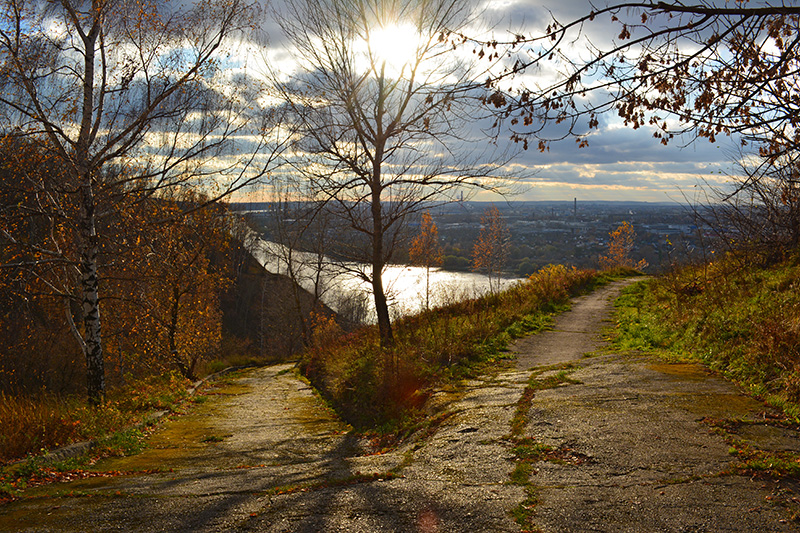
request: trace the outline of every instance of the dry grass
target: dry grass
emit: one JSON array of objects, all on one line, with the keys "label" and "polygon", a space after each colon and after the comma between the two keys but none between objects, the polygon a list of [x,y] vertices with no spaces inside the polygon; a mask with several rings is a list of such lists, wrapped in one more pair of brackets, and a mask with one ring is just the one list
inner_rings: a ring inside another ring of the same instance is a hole
[{"label": "dry grass", "polygon": [[566,303],[570,296],[601,279],[596,272],[560,266],[549,266],[530,276],[529,280],[501,293],[462,301],[398,320],[395,324],[395,346],[387,350],[380,349],[376,328],[366,328],[348,335],[339,335],[334,326],[318,328],[319,337],[313,348],[303,355],[302,368],[311,381],[348,421],[358,427],[373,427],[393,423],[409,416],[423,404],[432,385],[468,376],[509,356],[504,350],[512,339],[547,327],[552,312]]},{"label": "dry grass", "polygon": [[116,431],[141,422],[147,414],[154,410],[171,408],[187,396],[186,392],[189,382],[175,374],[167,374],[148,378],[137,382],[128,387],[112,391],[107,402],[98,408],[88,407],[84,399],[73,397],[61,398],[43,393],[37,396],[11,396],[0,393],[0,462],[7,462],[79,441],[104,438]]}]

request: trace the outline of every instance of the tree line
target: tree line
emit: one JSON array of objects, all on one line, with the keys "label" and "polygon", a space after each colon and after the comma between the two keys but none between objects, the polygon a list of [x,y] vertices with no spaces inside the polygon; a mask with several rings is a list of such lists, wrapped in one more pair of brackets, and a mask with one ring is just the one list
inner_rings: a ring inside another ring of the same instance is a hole
[{"label": "tree line", "polygon": [[[206,199],[190,191],[174,191],[173,197],[152,197],[123,183],[123,170],[109,168],[94,181],[96,202],[116,206],[96,219],[96,260],[99,265],[94,282],[102,286],[103,327],[105,338],[101,387],[110,375],[116,383],[154,367],[178,369],[184,377],[195,378],[198,362],[219,348],[221,330],[219,298],[222,291],[233,281],[233,239],[221,204],[183,216],[184,209],[201,204]],[[0,377],[4,389],[45,387],[54,391],[74,387],[76,369],[80,368],[75,348],[86,351],[85,301],[81,283],[81,241],[79,182],[59,161],[34,141],[10,137],[0,142],[0,172],[4,242],[2,258],[2,358]]]}]

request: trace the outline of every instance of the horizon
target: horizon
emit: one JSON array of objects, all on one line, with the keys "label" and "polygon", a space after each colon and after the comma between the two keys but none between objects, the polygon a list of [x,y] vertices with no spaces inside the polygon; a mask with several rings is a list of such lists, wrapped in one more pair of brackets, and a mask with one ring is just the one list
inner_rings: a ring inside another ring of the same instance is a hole
[{"label": "horizon", "polygon": [[[595,204],[643,204],[655,206],[684,206],[688,204],[676,201],[625,200],[582,200],[579,198],[574,198],[569,200],[554,199],[542,200],[532,200],[528,199],[495,201],[491,200],[472,200],[452,201],[437,205],[437,207],[456,204],[475,204],[496,205],[500,208],[516,204],[567,204],[572,205],[577,201],[578,204],[590,205]],[[230,205],[257,204],[272,204],[282,201],[258,200],[238,200],[230,202]],[[300,203],[309,202],[308,200],[293,200],[288,203]]]}]

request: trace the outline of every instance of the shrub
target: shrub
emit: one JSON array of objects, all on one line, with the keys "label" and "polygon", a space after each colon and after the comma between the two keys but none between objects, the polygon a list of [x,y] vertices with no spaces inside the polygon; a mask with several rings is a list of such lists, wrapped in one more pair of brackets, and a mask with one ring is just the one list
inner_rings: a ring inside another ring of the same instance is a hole
[{"label": "shrub", "polygon": [[187,397],[186,389],[190,383],[175,372],[158,376],[152,376],[140,381],[133,382],[129,387],[113,390],[103,405],[96,407],[87,406],[82,397],[68,397],[60,398],[54,395],[42,394],[35,396],[12,396],[0,393],[0,461],[6,462],[83,440],[98,439],[110,439],[114,443],[114,433],[141,422],[150,411],[172,408]]}]

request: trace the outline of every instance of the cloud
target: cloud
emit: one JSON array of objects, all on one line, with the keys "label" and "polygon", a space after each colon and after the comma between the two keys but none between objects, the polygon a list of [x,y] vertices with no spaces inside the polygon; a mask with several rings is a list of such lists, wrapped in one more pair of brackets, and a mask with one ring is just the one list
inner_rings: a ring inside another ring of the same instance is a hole
[{"label": "cloud", "polygon": [[[715,182],[732,166],[730,154],[735,153],[735,140],[721,138],[717,144],[711,144],[707,140],[673,139],[670,145],[664,147],[649,128],[631,129],[621,125],[614,111],[610,110],[599,117],[600,127],[588,136],[589,146],[581,149],[572,138],[550,144],[549,151],[539,152],[534,141],[529,150],[520,152],[511,164],[504,167],[508,172],[521,176],[520,183],[528,189],[519,197],[525,199],[570,199],[577,197],[611,200],[619,199],[653,201],[680,199],[682,192],[693,188],[704,179]],[[481,19],[483,30],[490,29],[499,40],[519,32],[529,35],[542,30],[555,18],[564,23],[586,15],[591,7],[584,0],[560,0],[545,7],[541,0],[485,0],[476,3],[482,10]],[[294,59],[286,49],[283,35],[273,16],[266,16],[263,26],[267,48],[263,55],[276,65],[279,72],[289,74]],[[619,32],[619,25],[606,16],[584,26],[582,30],[585,37],[596,43],[607,43]],[[532,70],[514,82],[534,86],[538,82],[545,83],[557,73],[554,64],[544,64],[537,70]],[[483,121],[472,124],[470,139],[485,139],[487,123]],[[585,41],[564,43],[564,51],[586,55]],[[564,126],[550,126],[545,131],[552,137],[559,137]],[[507,133],[496,138],[500,148],[512,144]],[[636,13],[622,13],[621,17],[636,17]],[[274,8],[282,10],[281,1],[277,0]]]},{"label": "cloud", "polygon": [[600,129],[589,136],[589,146],[580,149],[573,138],[551,143],[547,151],[541,152],[535,148],[520,152],[507,169],[511,174],[528,175],[519,181],[524,192],[517,198],[525,200],[569,200],[573,198],[603,200],[682,201],[685,194],[691,195],[697,186],[703,182],[719,185],[725,181],[725,175],[734,168],[732,155],[736,144],[735,139],[722,139],[715,145],[702,138],[691,143],[689,139],[674,139],[672,144],[665,146],[652,136],[653,131],[645,127],[636,130],[607,123],[614,121],[605,120]]}]

